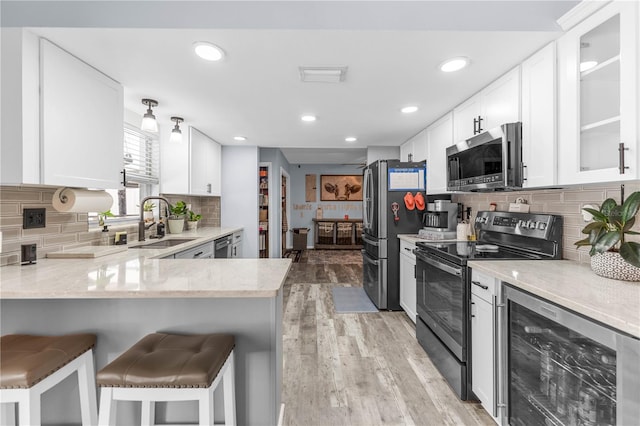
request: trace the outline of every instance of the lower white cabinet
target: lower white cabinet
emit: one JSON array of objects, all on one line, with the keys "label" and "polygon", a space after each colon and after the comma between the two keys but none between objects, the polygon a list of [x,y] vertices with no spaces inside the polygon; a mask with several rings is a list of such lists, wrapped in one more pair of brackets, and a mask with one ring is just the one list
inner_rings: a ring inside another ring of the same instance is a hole
[{"label": "lower white cabinet", "polygon": [[243,256],[242,247],[243,231],[238,231],[233,233],[232,249],[231,253],[231,257],[234,258],[242,258]]},{"label": "lower white cabinet", "polygon": [[417,298],[416,293],[416,260],[413,251],[415,248],[415,244],[402,240],[400,240],[400,305],[404,310],[411,320],[415,323],[417,314],[416,311],[416,302]]},{"label": "lower white cabinet", "polygon": [[498,367],[498,329],[495,300],[499,290],[500,282],[495,278],[472,270],[471,301],[471,341],[472,389],[486,411],[500,424],[497,402],[497,395],[498,385],[497,381]]},{"label": "lower white cabinet", "polygon": [[175,254],[175,259],[210,259],[214,257],[214,243],[211,241],[195,247],[181,251]]}]

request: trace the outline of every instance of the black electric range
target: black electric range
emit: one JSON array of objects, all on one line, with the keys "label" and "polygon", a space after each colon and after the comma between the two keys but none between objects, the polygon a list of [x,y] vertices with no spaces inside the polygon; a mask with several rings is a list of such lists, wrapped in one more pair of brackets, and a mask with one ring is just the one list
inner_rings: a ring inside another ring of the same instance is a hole
[{"label": "black electric range", "polygon": [[470,365],[471,322],[470,318],[471,290],[471,274],[467,261],[492,260],[528,260],[561,259],[563,217],[553,215],[482,211],[478,213],[474,225],[478,241],[438,242],[421,241],[416,244],[417,310],[416,334],[419,341],[433,362],[462,400],[472,399]]}]

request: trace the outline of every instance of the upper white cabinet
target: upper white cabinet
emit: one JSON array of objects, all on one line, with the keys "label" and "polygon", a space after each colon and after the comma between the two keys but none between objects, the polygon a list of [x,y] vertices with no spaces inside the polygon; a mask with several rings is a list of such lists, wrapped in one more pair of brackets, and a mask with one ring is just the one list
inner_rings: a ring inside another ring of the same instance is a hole
[{"label": "upper white cabinet", "polygon": [[453,114],[449,112],[426,129],[427,141],[427,194],[436,194],[447,193],[447,167],[446,148],[453,144]]},{"label": "upper white cabinet", "polygon": [[120,84],[45,39],[41,39],[40,50],[41,162],[42,171],[41,178],[43,184],[107,189],[121,187],[120,173],[123,163],[123,89]]},{"label": "upper white cabinet", "polygon": [[216,142],[200,131],[190,126],[190,189],[189,193],[193,195],[216,196],[220,196],[221,190],[221,146]]},{"label": "upper white cabinet", "polygon": [[640,177],[638,166],[638,48],[638,2],[616,1],[604,7],[574,27],[558,40],[558,149],[558,183],[565,184],[628,180]]},{"label": "upper white cabinet", "polygon": [[166,143],[161,143],[161,192],[166,193],[205,196],[221,196],[221,145],[193,127],[189,127],[187,134],[180,143],[170,143],[167,136]]},{"label": "upper white cabinet", "polygon": [[522,128],[524,175],[523,187],[530,188],[554,185],[557,183],[556,124],[556,55],[555,41],[542,49],[523,62],[521,66],[522,90]]},{"label": "upper white cabinet", "polygon": [[454,141],[461,141],[505,123],[520,121],[520,70],[519,66],[507,73],[475,95],[454,109]]},{"label": "upper white cabinet", "polygon": [[402,145],[400,147],[400,157],[401,161],[409,161],[409,153],[412,157],[412,161],[418,162],[423,161],[427,158],[427,150],[426,131],[424,130],[414,136]]},{"label": "upper white cabinet", "polygon": [[107,189],[120,187],[120,172],[123,166],[123,89],[120,84],[53,44],[24,29],[2,28],[2,136],[0,142],[1,184],[39,184]]}]

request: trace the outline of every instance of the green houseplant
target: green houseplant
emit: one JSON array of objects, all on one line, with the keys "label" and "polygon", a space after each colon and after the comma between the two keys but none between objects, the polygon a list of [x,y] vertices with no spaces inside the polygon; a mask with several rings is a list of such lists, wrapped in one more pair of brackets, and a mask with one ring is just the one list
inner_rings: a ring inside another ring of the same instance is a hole
[{"label": "green houseplant", "polygon": [[188,211],[187,204],[183,201],[179,201],[174,205],[169,204],[170,215],[168,219],[169,232],[172,234],[178,234],[182,232],[184,228],[185,217]]},{"label": "green houseplant", "polygon": [[578,241],[574,244],[579,247],[584,246],[591,246],[590,252],[592,268],[596,274],[610,278],[634,281],[640,281],[640,243],[626,240],[625,235],[640,235],[640,233],[631,230],[636,221],[636,216],[640,207],[640,192],[634,192],[619,205],[611,198],[604,201],[599,209],[586,208],[582,209],[592,215],[593,221],[586,225],[582,231],[583,234],[588,234],[587,238]]},{"label": "green houseplant", "polygon": [[198,221],[202,218],[202,215],[198,214],[197,214],[191,210],[188,212],[187,219],[187,229],[190,230],[196,230],[197,228]]},{"label": "green houseplant", "polygon": [[156,206],[156,204],[150,201],[148,201],[143,204],[143,213],[144,213],[143,217],[145,222],[152,222],[154,221],[154,217],[153,210]]}]

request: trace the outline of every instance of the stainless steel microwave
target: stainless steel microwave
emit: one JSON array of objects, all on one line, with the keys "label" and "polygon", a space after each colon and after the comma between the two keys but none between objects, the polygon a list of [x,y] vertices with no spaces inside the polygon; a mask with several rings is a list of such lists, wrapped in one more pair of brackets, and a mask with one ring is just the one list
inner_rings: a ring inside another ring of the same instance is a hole
[{"label": "stainless steel microwave", "polygon": [[521,189],[523,181],[522,145],[522,126],[520,122],[507,123],[455,144],[447,148],[447,190],[452,191],[493,191]]}]

